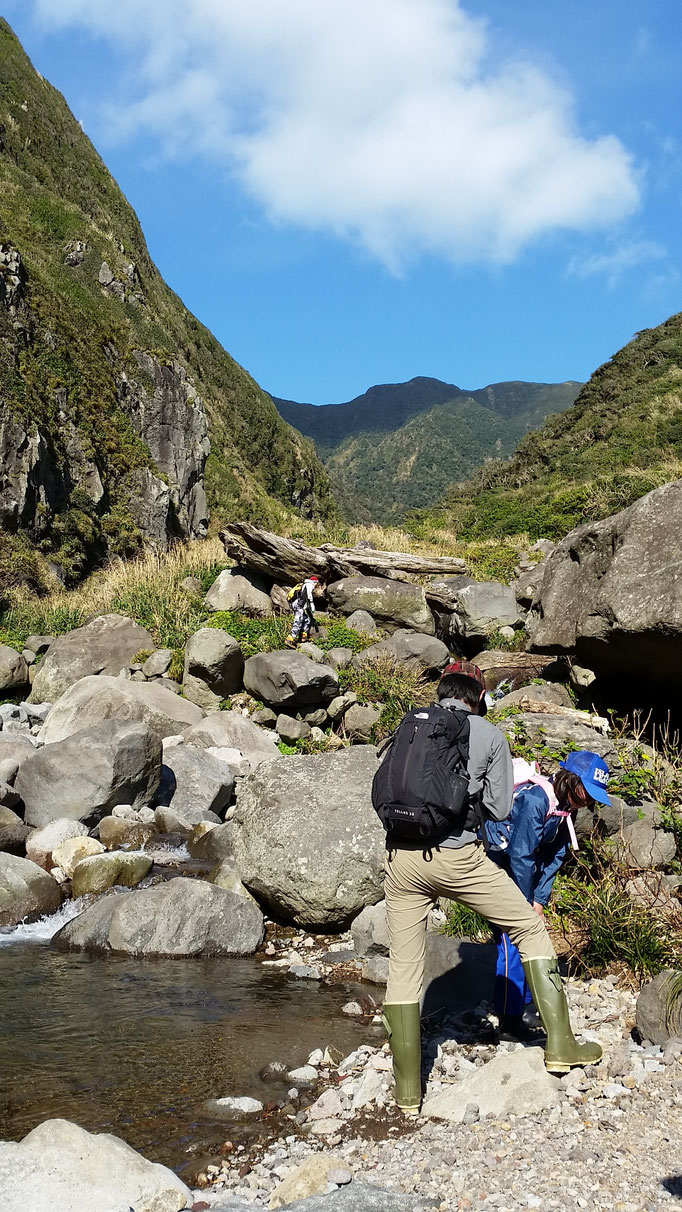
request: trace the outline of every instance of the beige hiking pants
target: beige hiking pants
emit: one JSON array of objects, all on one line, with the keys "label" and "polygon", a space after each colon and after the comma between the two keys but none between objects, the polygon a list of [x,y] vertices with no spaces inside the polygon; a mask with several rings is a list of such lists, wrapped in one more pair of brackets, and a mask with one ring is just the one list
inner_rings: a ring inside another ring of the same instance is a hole
[{"label": "beige hiking pants", "polygon": [[480,914],[507,934],[518,949],[522,959],[554,957],[555,952],[543,922],[505,871],[488,858],[482,844],[472,843],[459,848],[433,850],[428,861],[420,850],[398,850],[385,857],[385,891],[390,949],[389,974],[385,1004],[413,1003],[420,1000],[423,985],[427,916],[439,897],[455,900]]}]

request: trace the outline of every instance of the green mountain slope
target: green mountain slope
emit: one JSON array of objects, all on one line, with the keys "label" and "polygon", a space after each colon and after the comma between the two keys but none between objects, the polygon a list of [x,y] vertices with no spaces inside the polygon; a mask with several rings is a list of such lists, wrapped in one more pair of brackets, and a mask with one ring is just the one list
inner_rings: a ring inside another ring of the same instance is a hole
[{"label": "green mountain slope", "polygon": [[36,72],[7,24],[0,19],[0,499],[5,566],[8,550],[41,549],[68,579],[111,551],[129,555],[149,538],[163,545],[169,536],[205,534],[209,511],[218,521],[237,514],[277,524],[294,511],[308,517],[326,517],[334,510],[328,479],[310,443],[283,423],[269,397],[229,355],[164,282],[150,258],[137,218],[60,94]]},{"label": "green mountain slope", "polygon": [[488,458],[509,455],[525,432],[541,424],[549,414],[568,408],[577,394],[579,384],[502,383],[469,392],[439,380],[423,377],[400,384],[376,386],[348,403],[318,407],[274,398],[282,417],[314,441],[346,513],[354,519],[388,522],[400,519],[408,511],[440,500],[450,484],[472,473]]},{"label": "green mountain slope", "polygon": [[527,532],[533,537],[560,537],[582,522],[609,516],[661,484],[682,477],[682,314],[676,314],[657,327],[643,331],[595,372],[579,393],[574,406],[522,440],[515,455],[509,461],[488,464],[471,481],[454,487],[442,505],[421,514],[417,520],[425,527],[440,525],[456,528],[463,536],[475,538]]}]

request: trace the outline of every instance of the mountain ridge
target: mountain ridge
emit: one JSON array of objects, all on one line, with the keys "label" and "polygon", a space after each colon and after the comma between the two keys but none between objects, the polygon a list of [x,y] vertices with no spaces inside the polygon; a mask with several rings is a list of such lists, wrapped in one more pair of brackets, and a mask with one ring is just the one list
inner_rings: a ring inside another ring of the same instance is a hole
[{"label": "mountain ridge", "polygon": [[317,406],[271,397],[285,420],[314,441],[345,511],[354,521],[398,521],[410,510],[437,502],[451,483],[468,475],[491,457],[511,455],[521,437],[551,414],[569,407],[581,385],[573,381],[553,384],[506,381],[470,391],[428,376],[418,376],[404,383],[375,385],[359,396],[342,404]]}]

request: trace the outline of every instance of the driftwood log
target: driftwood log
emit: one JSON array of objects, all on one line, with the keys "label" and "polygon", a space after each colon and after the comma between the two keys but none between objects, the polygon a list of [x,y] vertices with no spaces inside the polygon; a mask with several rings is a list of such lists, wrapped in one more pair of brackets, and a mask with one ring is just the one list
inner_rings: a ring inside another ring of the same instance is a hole
[{"label": "driftwood log", "polygon": [[561,716],[573,723],[583,724],[607,735],[610,730],[610,723],[606,718],[587,711],[574,709],[532,698],[532,688],[529,688],[529,696],[523,696],[517,704],[521,712]]},{"label": "driftwood log", "polygon": [[402,553],[380,551],[369,548],[340,548],[328,543],[313,548],[295,540],[287,539],[247,523],[232,523],[219,533],[227,555],[241,565],[258,572],[276,582],[291,585],[313,574],[328,583],[350,576],[373,576],[406,581],[415,576],[456,575],[466,571],[465,563],[461,558],[438,557],[424,557]]}]

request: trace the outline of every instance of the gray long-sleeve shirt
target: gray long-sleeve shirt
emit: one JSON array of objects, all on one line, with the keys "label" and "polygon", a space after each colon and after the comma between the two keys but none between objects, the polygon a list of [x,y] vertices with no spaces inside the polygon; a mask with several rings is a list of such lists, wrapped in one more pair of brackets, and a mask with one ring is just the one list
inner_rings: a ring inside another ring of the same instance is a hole
[{"label": "gray long-sleeve shirt", "polygon": [[[484,811],[490,817],[496,820],[506,819],[511,811],[513,799],[513,768],[508,743],[503,733],[485,718],[471,713],[468,770],[470,795],[481,794]],[[445,848],[458,848],[476,841],[476,833],[466,830],[459,830],[439,844]],[[471,711],[467,705],[457,699],[443,699],[439,705],[446,708]]]}]

